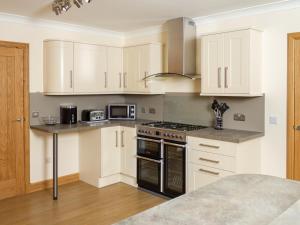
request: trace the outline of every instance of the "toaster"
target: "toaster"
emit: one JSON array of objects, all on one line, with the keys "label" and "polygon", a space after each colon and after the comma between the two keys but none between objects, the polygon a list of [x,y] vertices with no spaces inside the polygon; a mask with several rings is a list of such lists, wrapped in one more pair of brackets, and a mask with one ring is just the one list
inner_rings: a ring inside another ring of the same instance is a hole
[{"label": "toaster", "polygon": [[91,109],[87,110],[82,110],[81,119],[84,122],[101,121],[106,119],[105,114],[106,113],[102,110],[96,110]]}]

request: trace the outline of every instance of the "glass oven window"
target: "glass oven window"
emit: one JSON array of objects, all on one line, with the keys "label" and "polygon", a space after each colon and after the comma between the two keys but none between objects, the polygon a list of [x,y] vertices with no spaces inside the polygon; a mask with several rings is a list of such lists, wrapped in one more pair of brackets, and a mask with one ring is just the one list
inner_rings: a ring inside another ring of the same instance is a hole
[{"label": "glass oven window", "polygon": [[161,176],[161,164],[156,162],[149,161],[144,159],[138,159],[137,165],[138,167],[138,176],[137,180],[140,187],[148,189],[152,191],[159,192],[160,192]]},{"label": "glass oven window", "polygon": [[183,147],[178,147],[169,145],[165,145],[165,153],[164,174],[165,172],[164,182],[165,192],[171,197],[176,197],[180,195],[185,193],[185,148]]},{"label": "glass oven window", "polygon": [[144,140],[139,140],[138,138],[138,146],[137,151],[138,155],[151,158],[154,159],[161,159],[161,143]]},{"label": "glass oven window", "polygon": [[127,118],[128,116],[128,110],[127,106],[111,106],[110,111],[110,116],[113,118]]}]

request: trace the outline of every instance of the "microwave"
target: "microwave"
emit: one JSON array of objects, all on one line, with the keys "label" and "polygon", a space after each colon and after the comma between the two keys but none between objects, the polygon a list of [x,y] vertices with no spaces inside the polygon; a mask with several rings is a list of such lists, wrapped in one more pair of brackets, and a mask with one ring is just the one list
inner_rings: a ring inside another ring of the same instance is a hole
[{"label": "microwave", "polygon": [[107,106],[107,111],[108,119],[111,120],[135,120],[136,118],[136,105],[132,104],[111,104]]}]

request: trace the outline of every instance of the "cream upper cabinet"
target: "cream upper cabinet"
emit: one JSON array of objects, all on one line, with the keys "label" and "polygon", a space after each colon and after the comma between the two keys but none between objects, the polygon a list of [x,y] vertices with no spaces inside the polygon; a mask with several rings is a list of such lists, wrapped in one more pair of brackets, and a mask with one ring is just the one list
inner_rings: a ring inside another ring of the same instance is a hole
[{"label": "cream upper cabinet", "polygon": [[201,95],[232,96],[258,96],[262,95],[261,88],[261,43],[261,32],[256,30],[249,29],[245,30],[242,30],[218,34],[203,36],[201,43],[201,75],[202,79],[201,86]]},{"label": "cream upper cabinet", "polygon": [[124,48],[124,66],[122,84],[123,89],[125,93],[128,92],[136,92],[138,88],[139,72],[139,48],[135,47],[128,47]]},{"label": "cream upper cabinet", "polygon": [[121,145],[120,138],[120,127],[107,127],[109,128],[105,128],[101,129],[101,177],[111,176],[112,175],[119,174],[121,169],[121,162],[120,149]]},{"label": "cream upper cabinet", "polygon": [[74,46],[74,92],[78,94],[82,93],[83,94],[87,94],[92,93],[92,94],[105,92],[108,87],[107,66],[107,56],[106,52],[107,48],[103,46],[75,43]]},{"label": "cream upper cabinet", "polygon": [[122,92],[123,88],[123,49],[118,47],[107,47],[107,81],[106,79],[107,84],[106,89],[110,92]]},{"label": "cream upper cabinet", "polygon": [[54,95],[73,94],[73,63],[73,42],[57,41],[44,41],[44,77],[43,75],[44,82],[44,92],[49,95],[53,94]]},{"label": "cream upper cabinet", "polygon": [[122,127],[121,128],[121,173],[132,177],[136,177],[136,169],[137,165],[136,152],[136,147],[137,143],[136,138],[136,128]]}]

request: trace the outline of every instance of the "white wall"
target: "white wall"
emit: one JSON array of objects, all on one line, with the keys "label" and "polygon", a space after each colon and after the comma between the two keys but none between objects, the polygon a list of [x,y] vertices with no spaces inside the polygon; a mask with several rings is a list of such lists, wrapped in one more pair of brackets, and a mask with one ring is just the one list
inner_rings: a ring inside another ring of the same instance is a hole
[{"label": "white wall", "polygon": [[[287,101],[287,33],[300,32],[300,8],[291,9],[252,15],[232,17],[233,18],[220,18],[209,22],[197,23],[198,34],[234,29],[244,27],[254,27],[264,31],[263,44],[263,90],[266,96],[265,103],[266,101],[265,112],[266,117],[265,132],[265,136],[262,142],[262,173],[282,177],[286,177],[286,121],[287,113],[286,114]],[[269,124],[269,116],[276,116],[278,124],[274,125]]]}]

